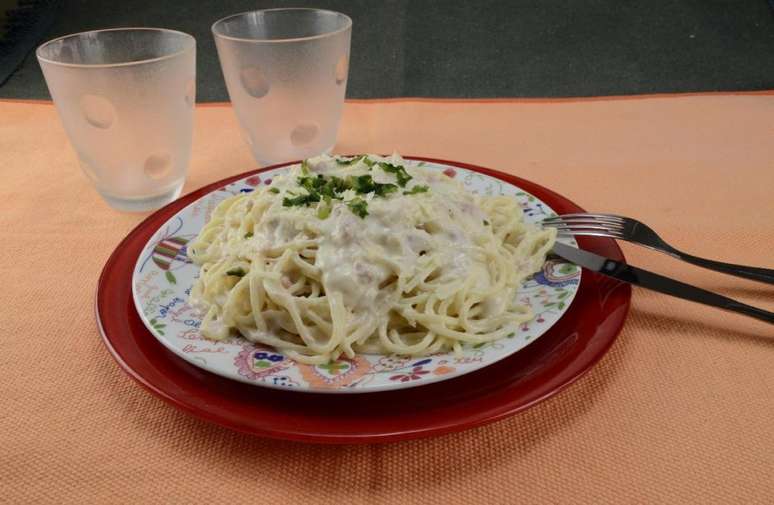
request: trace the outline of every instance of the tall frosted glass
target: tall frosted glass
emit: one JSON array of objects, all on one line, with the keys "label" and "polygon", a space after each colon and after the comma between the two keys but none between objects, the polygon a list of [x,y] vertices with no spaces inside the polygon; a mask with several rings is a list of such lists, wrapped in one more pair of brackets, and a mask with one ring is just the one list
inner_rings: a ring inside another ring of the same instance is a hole
[{"label": "tall frosted glass", "polygon": [[344,100],[348,73],[352,21],[346,15],[330,11],[313,9],[271,9],[237,14],[217,21],[212,28],[227,88],[245,139],[257,162],[264,165],[305,158],[331,151],[335,144]]},{"label": "tall frosted glass", "polygon": [[36,53],[57,110],[83,170],[106,201],[117,210],[144,211],[157,208],[178,197],[184,182],[191,153],[193,112],[195,97],[195,39],[189,35],[171,30],[136,28],[126,28],[86,32],[62,37],[43,44]]}]

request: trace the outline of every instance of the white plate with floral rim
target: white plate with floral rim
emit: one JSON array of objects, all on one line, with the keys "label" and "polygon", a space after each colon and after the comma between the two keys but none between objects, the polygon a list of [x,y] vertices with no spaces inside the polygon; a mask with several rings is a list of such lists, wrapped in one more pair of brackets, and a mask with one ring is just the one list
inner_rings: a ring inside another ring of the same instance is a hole
[{"label": "white plate with floral rim", "polygon": [[[200,314],[186,302],[199,270],[186,256],[186,245],[201,229],[218,203],[239,192],[249,192],[261,184],[270,184],[273,177],[288,171],[289,165],[247,177],[211,192],[180,211],[159,229],[141,251],[133,273],[132,286],[135,305],[146,327],[165,347],[189,363],[213,373],[242,382],[266,387],[316,393],[364,393],[399,389],[423,385],[459,376],[483,368],[509,356],[536,340],[557,322],[568,309],[579,288],[581,272],[577,266],[558,260],[547,260],[542,270],[526,281],[517,294],[520,302],[531,306],[536,316],[531,321],[513,328],[506,338],[490,343],[465,346],[461,357],[450,352],[419,358],[371,354],[358,355],[353,359],[342,359],[323,365],[308,365],[297,363],[272,348],[254,344],[240,337],[218,342],[205,339],[199,332]],[[406,163],[444,172],[460,181],[473,193],[490,195],[495,194],[512,196],[520,202],[526,221],[535,222],[556,214],[545,203],[517,187],[497,178],[460,167],[406,159]],[[573,239],[562,239],[566,244],[577,245]]]}]

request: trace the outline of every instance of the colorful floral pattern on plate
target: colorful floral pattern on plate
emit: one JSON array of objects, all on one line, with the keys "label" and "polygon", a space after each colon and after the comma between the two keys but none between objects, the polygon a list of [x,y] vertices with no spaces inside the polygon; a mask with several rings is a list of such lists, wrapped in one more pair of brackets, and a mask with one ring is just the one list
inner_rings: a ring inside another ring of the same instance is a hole
[{"label": "colorful floral pattern on plate", "polygon": [[[343,393],[372,392],[412,387],[463,375],[496,362],[518,351],[545,333],[568,309],[579,287],[581,272],[576,266],[557,260],[547,260],[542,270],[527,281],[516,295],[520,301],[531,306],[535,314],[534,319],[513,329],[506,338],[499,341],[466,347],[460,357],[447,352],[420,358],[378,355],[362,355],[317,366],[299,364],[273,349],[236,338],[218,342],[205,339],[199,332],[200,314],[187,303],[190,291],[199,269],[186,256],[187,245],[209,218],[216,205],[229,196],[254,190],[257,185],[270,184],[273,177],[288,170],[285,166],[248,177],[208,194],[182,210],[159,229],[140,254],[133,275],[133,294],[136,307],[148,330],[167,348],[191,364],[225,377],[254,385],[308,392]],[[428,169],[441,171],[460,180],[471,192],[488,195],[511,195],[519,200],[527,221],[538,222],[554,213],[546,204],[518,188],[496,178],[458,167],[406,160]],[[577,245],[570,239],[567,243]]]}]

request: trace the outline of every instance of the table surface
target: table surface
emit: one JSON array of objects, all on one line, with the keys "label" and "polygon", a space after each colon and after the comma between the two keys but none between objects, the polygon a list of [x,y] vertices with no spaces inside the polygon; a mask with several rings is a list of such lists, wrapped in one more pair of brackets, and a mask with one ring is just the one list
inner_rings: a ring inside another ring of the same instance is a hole
[{"label": "table surface", "polygon": [[[249,437],[191,418],[145,392],[119,369],[102,345],[92,311],[99,271],[115,246],[144,216],[113,211],[102,202],[81,172],[53,107],[47,103],[0,102],[0,172],[0,270],[3,337],[0,341],[0,503],[165,503],[203,501],[210,503],[422,503],[769,503],[774,491],[774,328],[763,323],[635,288],[631,315],[617,343],[599,365],[571,388],[520,415],[481,428],[437,438],[377,446],[314,446]],[[346,104],[337,152],[391,152],[459,160],[510,172],[554,189],[592,211],[606,211],[639,217],[684,250],[723,260],[773,267],[774,94],[675,96],[579,100],[415,100],[351,101]],[[193,154],[186,191],[254,167],[229,105],[197,107]],[[649,251],[624,245],[629,262],[773,310],[773,288],[701,270]]]}]

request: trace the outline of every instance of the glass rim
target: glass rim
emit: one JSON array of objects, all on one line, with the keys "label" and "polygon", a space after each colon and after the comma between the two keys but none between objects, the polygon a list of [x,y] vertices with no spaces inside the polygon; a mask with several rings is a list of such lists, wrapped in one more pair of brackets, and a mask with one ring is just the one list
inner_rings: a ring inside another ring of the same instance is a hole
[{"label": "glass rim", "polygon": [[[351,18],[346,14],[328,9],[323,9],[304,7],[280,7],[282,8],[260,9],[240,12],[226,16],[215,21],[211,26],[211,31],[215,37],[233,41],[265,44],[307,41],[329,37],[351,29],[353,23]],[[345,26],[338,29],[320,34],[303,37],[297,37],[273,39],[261,39],[231,36],[217,31],[216,26],[228,20],[254,13],[265,12],[277,12],[280,11],[305,11],[324,12],[342,16],[346,21]]]},{"label": "glass rim", "polygon": [[[45,63],[64,67],[83,68],[109,68],[131,66],[160,61],[176,57],[196,48],[196,39],[191,35],[182,31],[164,28],[144,27],[119,27],[117,28],[112,28],[82,31],[61,36],[45,42],[36,48],[35,54],[38,60]],[[44,48],[52,44],[65,39],[77,37],[87,34],[109,32],[120,32],[118,31],[130,32],[143,31],[171,33],[181,35],[187,40],[186,46],[179,50],[153,58],[149,58],[113,63],[69,63],[58,61],[42,56],[41,53]]]}]

